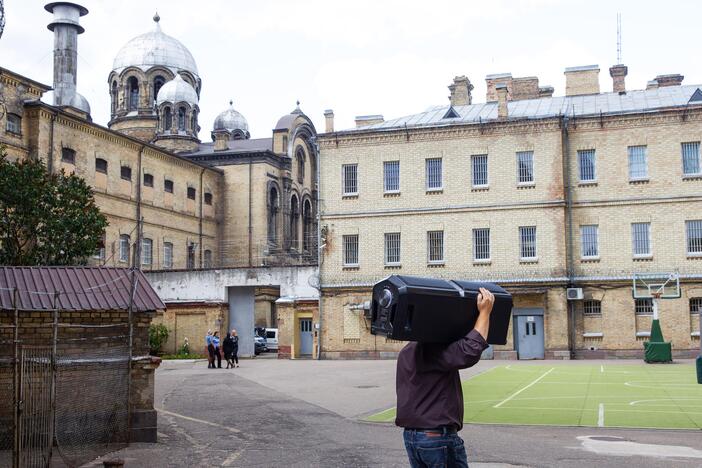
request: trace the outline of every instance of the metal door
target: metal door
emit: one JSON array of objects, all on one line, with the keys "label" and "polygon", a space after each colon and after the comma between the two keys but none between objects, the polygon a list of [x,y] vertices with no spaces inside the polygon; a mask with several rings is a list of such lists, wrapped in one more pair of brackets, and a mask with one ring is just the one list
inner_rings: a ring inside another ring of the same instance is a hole
[{"label": "metal door", "polygon": [[300,342],[300,355],[312,355],[313,342],[312,319],[307,318],[299,320]]},{"label": "metal door", "polygon": [[543,316],[539,315],[519,315],[514,317],[516,322],[516,347],[519,359],[544,359],[544,335]]}]

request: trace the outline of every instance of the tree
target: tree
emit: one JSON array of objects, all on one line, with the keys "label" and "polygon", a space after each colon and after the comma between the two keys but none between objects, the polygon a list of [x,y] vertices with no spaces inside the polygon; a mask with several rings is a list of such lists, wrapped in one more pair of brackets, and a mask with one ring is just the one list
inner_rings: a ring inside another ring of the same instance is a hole
[{"label": "tree", "polygon": [[72,174],[68,176],[62,169],[60,174],[49,174],[41,160],[26,159],[14,162],[8,160],[4,148],[0,148],[0,265],[68,265],[85,264],[88,258],[101,246],[103,234],[108,222],[95,203],[92,190],[83,179]]}]

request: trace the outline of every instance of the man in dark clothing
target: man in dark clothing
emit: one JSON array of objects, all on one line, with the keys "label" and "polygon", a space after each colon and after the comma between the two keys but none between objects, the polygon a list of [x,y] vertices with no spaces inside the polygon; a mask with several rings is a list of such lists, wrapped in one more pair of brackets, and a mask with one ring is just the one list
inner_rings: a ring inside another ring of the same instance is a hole
[{"label": "man in dark clothing", "polygon": [[427,467],[468,467],[463,440],[456,434],[463,426],[464,403],[459,370],[473,366],[480,360],[481,353],[488,346],[485,340],[488,333],[490,316],[494,302],[494,295],[482,287],[477,299],[479,314],[474,327],[465,337],[447,344],[411,342],[402,349],[398,356],[396,381],[397,401],[396,425],[404,428],[404,441],[412,468]]}]

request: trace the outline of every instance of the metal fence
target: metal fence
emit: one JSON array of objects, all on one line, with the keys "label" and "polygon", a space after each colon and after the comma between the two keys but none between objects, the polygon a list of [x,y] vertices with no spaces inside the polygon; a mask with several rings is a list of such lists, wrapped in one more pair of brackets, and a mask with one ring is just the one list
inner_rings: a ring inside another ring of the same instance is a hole
[{"label": "metal fence", "polygon": [[27,467],[80,466],[100,456],[126,446],[129,438],[130,352],[132,328],[122,314],[105,311],[79,314],[56,309],[38,312],[26,311],[0,311],[0,427],[0,466]]}]

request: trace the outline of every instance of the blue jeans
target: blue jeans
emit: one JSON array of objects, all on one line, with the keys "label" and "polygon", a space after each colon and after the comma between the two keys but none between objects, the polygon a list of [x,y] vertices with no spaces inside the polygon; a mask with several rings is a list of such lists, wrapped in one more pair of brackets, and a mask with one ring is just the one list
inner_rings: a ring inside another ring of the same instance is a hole
[{"label": "blue jeans", "polygon": [[468,468],[467,457],[463,440],[455,433],[441,433],[418,431],[405,428],[403,436],[411,467],[416,468]]}]

